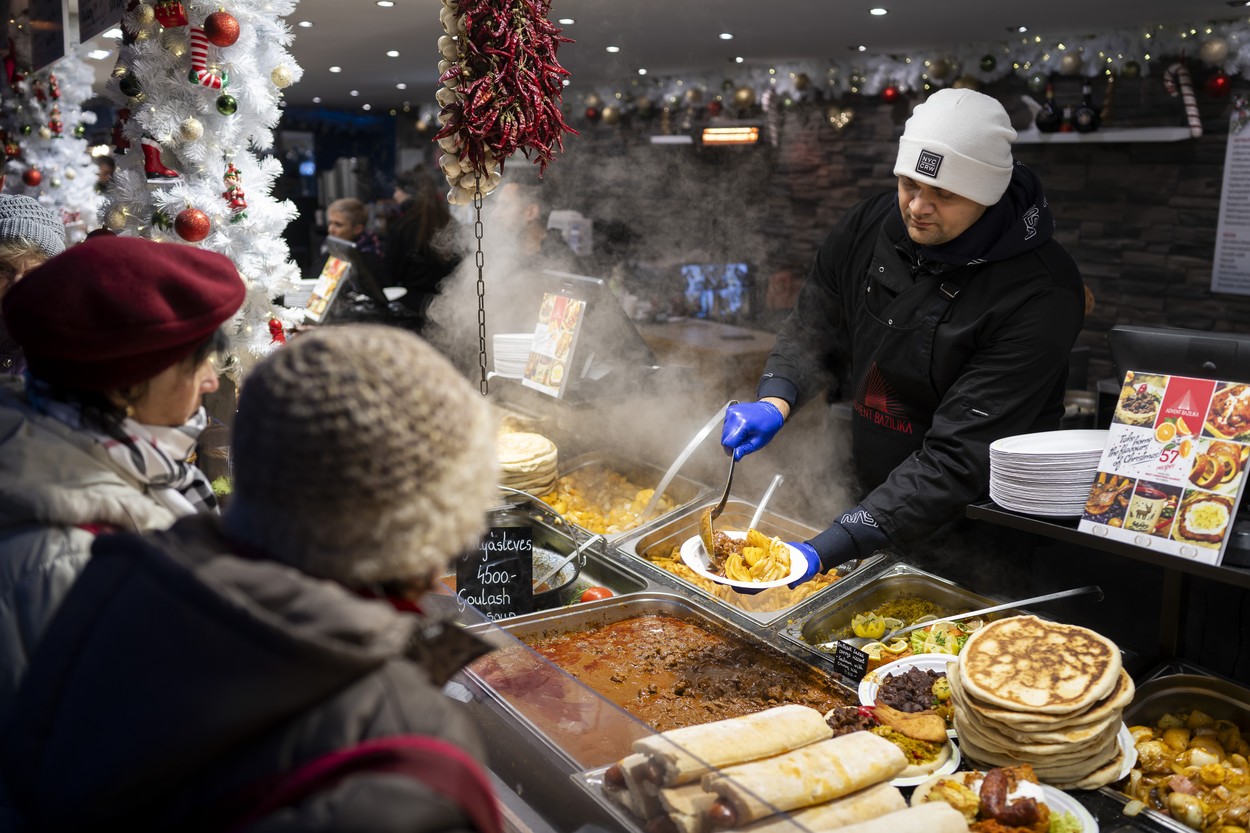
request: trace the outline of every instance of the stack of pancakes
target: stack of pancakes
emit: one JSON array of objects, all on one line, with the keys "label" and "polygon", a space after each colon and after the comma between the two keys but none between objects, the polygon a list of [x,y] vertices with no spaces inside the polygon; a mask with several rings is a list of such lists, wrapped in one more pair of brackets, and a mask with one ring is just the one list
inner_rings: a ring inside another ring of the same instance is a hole
[{"label": "stack of pancakes", "polygon": [[500,464],[500,484],[536,495],[547,494],[555,489],[557,477],[557,447],[549,438],[536,433],[504,431],[497,435],[497,453]]},{"label": "stack of pancakes", "polygon": [[964,753],[975,761],[998,768],[1030,763],[1039,779],[1061,789],[1096,789],[1117,779],[1125,754],[1117,740],[1124,708],[1131,702],[1135,690],[1130,675],[1123,669],[1118,648],[1113,642],[1088,629],[1041,620],[1033,616],[1018,616],[991,623],[970,636],[956,662],[947,666],[954,708],[954,724]]}]

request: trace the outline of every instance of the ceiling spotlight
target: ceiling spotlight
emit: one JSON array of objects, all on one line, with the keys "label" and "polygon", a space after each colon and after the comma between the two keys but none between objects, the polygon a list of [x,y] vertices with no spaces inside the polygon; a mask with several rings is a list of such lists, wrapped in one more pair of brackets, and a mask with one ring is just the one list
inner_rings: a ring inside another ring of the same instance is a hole
[{"label": "ceiling spotlight", "polygon": [[876,8],[872,8],[869,13],[874,16],[884,16],[889,12],[884,8],[878,7]]},{"label": "ceiling spotlight", "polygon": [[744,58],[742,56],[738,56],[734,58],[735,63],[739,63],[740,64],[744,62]]},{"label": "ceiling spotlight", "polygon": [[312,21],[308,20],[300,20],[297,25],[302,28],[310,28],[314,25]]},{"label": "ceiling spotlight", "polygon": [[620,53],[620,47],[616,46],[610,46],[612,45],[606,47],[606,51],[610,53]]},{"label": "ceiling spotlight", "polygon": [[352,90],[348,93],[353,97],[357,97],[359,94],[359,90]]},{"label": "ceiling spotlight", "polygon": [[1028,27],[1023,25],[1019,26],[1011,26],[1007,27],[1007,31],[1009,32],[1022,34],[1028,32]]},{"label": "ceiling spotlight", "polygon": [[317,104],[321,103],[322,100],[320,96],[315,96],[311,99],[313,103]]},{"label": "ceiling spotlight", "polygon": [[390,50],[386,52],[387,57],[395,58],[399,57],[400,53],[396,50]]},{"label": "ceiling spotlight", "polygon": [[362,105],[362,109],[366,111],[372,110],[371,109],[371,105],[367,103],[366,103]]},{"label": "ceiling spotlight", "polygon": [[331,66],[328,71],[332,73],[341,73],[342,69],[340,66]]},{"label": "ceiling spotlight", "polygon": [[117,27],[114,27],[102,33],[101,37],[114,40],[119,40],[123,37],[123,33],[121,29]]},{"label": "ceiling spotlight", "polygon": [[407,84],[403,82],[400,82],[396,84],[396,88],[400,90],[404,90],[407,88]]},{"label": "ceiling spotlight", "polygon": [[639,68],[637,73],[641,76],[645,76],[647,74],[647,70],[644,68]]},{"label": "ceiling spotlight", "polygon": [[575,19],[571,18],[561,18],[557,21],[562,25],[572,25],[575,23]]},{"label": "ceiling spotlight", "polygon": [[111,54],[111,50],[96,49],[98,50],[92,50],[86,54],[88,58],[96,60],[103,60],[109,57]]},{"label": "ceiling spotlight", "polygon": [[719,35],[720,40],[732,40],[734,36],[732,33],[724,32]]},{"label": "ceiling spotlight", "polygon": [[376,4],[380,7],[389,8],[394,6],[394,0],[376,0]]},{"label": "ceiling spotlight", "polygon": [[860,45],[856,47],[855,46],[856,51],[861,52],[866,52],[867,48],[865,45]]}]

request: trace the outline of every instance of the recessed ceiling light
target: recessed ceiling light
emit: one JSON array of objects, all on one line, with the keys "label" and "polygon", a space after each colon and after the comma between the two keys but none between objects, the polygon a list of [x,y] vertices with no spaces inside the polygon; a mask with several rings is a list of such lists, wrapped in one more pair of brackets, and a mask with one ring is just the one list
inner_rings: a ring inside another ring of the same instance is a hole
[{"label": "recessed ceiling light", "polygon": [[376,6],[387,8],[395,6],[393,0],[376,0]]},{"label": "recessed ceiling light", "polygon": [[340,73],[343,69],[339,66],[329,66],[329,72],[334,73]]},{"label": "recessed ceiling light", "polygon": [[889,12],[884,8],[879,7],[870,9],[870,14],[874,16],[884,16]]},{"label": "recessed ceiling light", "polygon": [[719,37],[722,40],[732,40],[734,37],[732,33],[725,32],[720,34]]},{"label": "recessed ceiling light", "polygon": [[561,18],[557,21],[562,25],[572,25],[575,23],[575,19],[571,18]]},{"label": "recessed ceiling light", "polygon": [[396,84],[396,88],[400,90],[404,90],[407,88],[407,84],[402,82]]},{"label": "recessed ceiling light", "polygon": [[396,50],[390,50],[386,52],[387,57],[395,58],[399,57],[400,53]]},{"label": "recessed ceiling light", "polygon": [[367,103],[366,103],[362,105],[362,109],[366,111],[372,110],[371,109],[371,105]]},{"label": "recessed ceiling light", "polygon": [[607,46],[606,51],[610,53],[620,53],[620,47],[616,46]]},{"label": "recessed ceiling light", "polygon": [[639,68],[637,73],[641,76],[645,76],[647,74],[647,70],[644,68]]},{"label": "recessed ceiling light", "polygon": [[102,33],[101,37],[114,40],[119,40],[123,37],[123,33],[121,29],[117,27],[114,27]]},{"label": "recessed ceiling light", "polygon": [[87,57],[96,60],[103,60],[107,58],[112,54],[110,50],[96,49],[98,50],[92,50],[87,53]]},{"label": "recessed ceiling light", "polygon": [[865,52],[867,48],[865,45],[860,45],[856,47],[855,46],[856,51],[861,52]]},{"label": "recessed ceiling light", "polygon": [[322,100],[320,96],[315,96],[312,98],[312,102],[317,104],[321,103],[321,99]]},{"label": "recessed ceiling light", "polygon": [[744,58],[741,56],[737,56],[734,60],[735,62],[740,64],[744,62]]},{"label": "recessed ceiling light", "polygon": [[349,94],[354,97],[356,97],[360,94],[358,90],[351,90]]},{"label": "recessed ceiling light", "polygon": [[314,25],[312,21],[308,20],[300,20],[297,25],[303,28],[310,28]]},{"label": "recessed ceiling light", "polygon": [[1027,26],[1014,26],[1012,27],[1007,27],[1007,31],[1017,33],[1025,33],[1029,30]]}]

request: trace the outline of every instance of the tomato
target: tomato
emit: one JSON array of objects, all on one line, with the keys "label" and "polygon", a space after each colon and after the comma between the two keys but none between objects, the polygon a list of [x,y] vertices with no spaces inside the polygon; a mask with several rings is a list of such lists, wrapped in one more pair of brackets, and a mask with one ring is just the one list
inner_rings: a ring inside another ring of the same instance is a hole
[{"label": "tomato", "polygon": [[607,588],[599,586],[593,586],[584,591],[579,600],[584,603],[595,600],[610,598],[614,595],[612,591]]}]

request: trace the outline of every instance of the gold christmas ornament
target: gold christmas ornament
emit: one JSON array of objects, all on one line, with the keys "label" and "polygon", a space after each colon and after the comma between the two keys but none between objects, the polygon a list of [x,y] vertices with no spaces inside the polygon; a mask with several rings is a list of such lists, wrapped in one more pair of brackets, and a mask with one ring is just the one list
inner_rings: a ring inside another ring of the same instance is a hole
[{"label": "gold christmas ornament", "polygon": [[610,105],[603,108],[601,112],[601,118],[604,124],[609,125],[614,125],[620,122],[621,115],[620,108],[614,105]]},{"label": "gold christmas ornament", "polygon": [[1214,65],[1222,64],[1226,59],[1229,53],[1229,47],[1227,41],[1219,37],[1212,37],[1202,44],[1199,51],[1200,58],[1206,63]]},{"label": "gold christmas ornament", "polygon": [[598,109],[603,107],[603,99],[597,93],[589,93],[585,99],[585,106],[589,108],[594,108]]},{"label": "gold christmas ornament", "polygon": [[76,178],[76,171],[71,168],[65,171],[65,178],[72,180]]},{"label": "gold christmas ornament", "polygon": [[928,73],[930,78],[936,81],[945,81],[951,73],[953,68],[950,62],[943,58],[939,58],[932,61],[929,66]]},{"label": "gold christmas ornament", "polygon": [[687,103],[694,105],[701,103],[703,99],[703,90],[698,88],[692,88],[686,91],[685,96]]},{"label": "gold christmas ornament", "polygon": [[119,207],[115,207],[106,214],[105,221],[105,227],[112,231],[120,231],[126,226],[127,214],[124,208]]},{"label": "gold christmas ornament", "polygon": [[155,20],[155,14],[153,6],[146,4],[141,4],[135,12],[136,21],[142,26],[147,26],[152,24]]},{"label": "gold christmas ornament", "polygon": [[45,126],[40,128],[38,132],[40,138],[44,140],[48,140],[52,138],[52,133],[51,129]]},{"label": "gold christmas ornament", "polygon": [[808,89],[811,83],[810,76],[806,73],[799,72],[795,77],[794,82],[795,89],[800,92]]},{"label": "gold christmas ornament", "polygon": [[978,91],[981,85],[978,79],[970,75],[962,75],[955,80],[951,85],[954,89],[966,89]]},{"label": "gold christmas ornament", "polygon": [[201,122],[193,117],[189,117],[179,124],[179,135],[185,141],[198,141],[203,135],[203,126]]},{"label": "gold christmas ornament", "polygon": [[272,83],[278,88],[283,89],[290,86],[293,82],[293,76],[289,68],[284,65],[278,65],[272,70],[270,75]]},{"label": "gold christmas ornament", "polygon": [[755,92],[753,88],[744,85],[739,87],[734,91],[733,98],[733,102],[734,106],[740,109],[747,109],[754,105],[755,101]]},{"label": "gold christmas ornament", "polygon": [[1060,70],[1062,74],[1067,76],[1076,75],[1081,69],[1083,61],[1081,55],[1071,52],[1067,52],[1062,58],[1060,62]]}]

